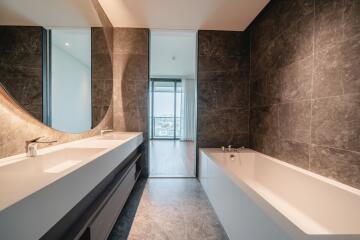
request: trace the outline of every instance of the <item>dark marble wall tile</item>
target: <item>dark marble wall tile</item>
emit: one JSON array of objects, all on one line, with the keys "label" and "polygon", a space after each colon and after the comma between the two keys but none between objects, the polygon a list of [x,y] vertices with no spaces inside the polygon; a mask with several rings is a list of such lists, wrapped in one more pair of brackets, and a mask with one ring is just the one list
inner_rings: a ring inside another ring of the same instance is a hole
[{"label": "dark marble wall tile", "polygon": [[332,1],[324,0],[315,0],[315,47],[317,50],[322,49],[339,42],[343,39],[344,23],[343,25],[344,13],[344,0],[330,0]]},{"label": "dark marble wall tile", "polygon": [[[262,56],[266,49],[272,41],[277,35],[280,29],[277,26],[277,17],[276,19],[277,14],[274,10],[274,1],[271,1],[260,13],[249,26],[247,30],[251,35],[251,56],[256,55],[256,56],[260,55]],[[252,67],[254,64],[252,61]]]},{"label": "dark marble wall tile", "polygon": [[269,3],[250,25],[248,30],[251,30],[251,34],[252,54],[258,55],[256,53],[262,54],[271,44],[275,38],[277,38],[282,32],[286,31],[290,28],[294,28],[295,25],[299,25],[299,21],[306,17],[308,17],[312,15],[314,11],[314,4],[313,0],[289,1],[274,0]]},{"label": "dark marble wall tile", "polygon": [[118,27],[118,30],[115,29],[114,34],[114,41],[113,48],[114,54],[129,54],[148,55],[149,45],[149,34],[148,29],[125,28],[121,28],[121,32]]},{"label": "dark marble wall tile", "polygon": [[42,27],[32,26],[0,26],[0,52],[17,52],[21,53],[25,52],[30,53],[41,53],[42,50],[41,39],[38,34],[41,34]]},{"label": "dark marble wall tile", "polygon": [[309,144],[285,140],[279,140],[278,143],[279,143],[278,150],[275,156],[275,157],[293,165],[306,169],[310,168],[309,167]]},{"label": "dark marble wall tile", "polygon": [[350,38],[354,36],[358,36],[360,33],[360,1],[356,0],[345,0],[344,25],[344,37],[346,38]]},{"label": "dark marble wall tile", "polygon": [[314,10],[314,7],[313,0],[309,0],[285,1],[282,0],[278,1],[274,1],[274,9],[276,21],[276,28],[277,26],[279,32],[283,31],[293,26],[294,25],[298,24],[300,18],[301,19],[309,15],[313,14]]},{"label": "dark marble wall tile", "polygon": [[360,94],[353,95],[346,95],[335,97],[314,100],[312,112],[312,123],[311,121],[312,129],[312,143],[316,144],[323,145],[360,152],[360,143],[359,139],[360,133]]},{"label": "dark marble wall tile", "polygon": [[98,79],[92,78],[92,84],[91,88],[92,92],[92,127],[94,127],[98,125],[102,120],[106,114],[111,104],[112,98],[113,79]]},{"label": "dark marble wall tile", "polygon": [[[13,65],[1,64],[0,67],[1,82],[4,84],[13,81],[25,84],[26,83],[26,79],[37,79],[39,83],[42,75],[41,68],[30,68],[21,66]],[[11,88],[10,84],[8,88]]]},{"label": "dark marble wall tile", "polygon": [[277,105],[272,105],[274,106],[265,107],[261,107],[251,108],[250,117],[250,130],[251,134],[258,134],[279,137],[279,106]]},{"label": "dark marble wall tile", "polygon": [[29,52],[16,50],[14,51],[5,51],[1,52],[0,64],[3,65],[15,66],[19,66],[28,68],[32,68],[36,67],[41,66],[42,62],[40,52]]},{"label": "dark marble wall tile", "polygon": [[250,147],[255,150],[265,154],[273,157],[277,157],[279,156],[280,146],[280,139],[277,137],[266,135],[257,134],[251,133],[250,136]]},{"label": "dark marble wall tile", "polygon": [[115,70],[114,71],[114,78],[119,79],[124,79],[124,81],[143,81],[143,79],[147,79],[148,77],[148,67],[143,67],[148,65],[149,64],[148,55],[138,54],[114,54],[113,62]]},{"label": "dark marble wall tile", "polygon": [[211,132],[207,132],[199,134],[199,136],[197,140],[199,144],[198,145],[199,148],[218,148],[222,146],[227,146],[231,145],[234,147],[248,146],[249,144],[249,134],[245,133],[238,134],[234,134],[231,132],[227,132],[221,131],[215,135],[211,134]]},{"label": "dark marble wall tile", "polygon": [[[149,29],[119,28],[114,28],[113,57],[113,72],[114,82],[113,97],[114,119],[114,129],[122,131],[143,131],[145,143],[148,138],[148,94],[149,72]],[[148,176],[148,160],[147,156],[148,152],[147,142],[145,145],[145,157],[141,163],[144,168],[143,176]]]},{"label": "dark marble wall tile", "polygon": [[103,27],[92,27],[91,30],[91,40],[94,45],[93,45],[91,50],[93,54],[104,53],[109,54],[109,50],[107,45],[106,36],[105,32]]},{"label": "dark marble wall tile", "polygon": [[352,186],[356,188],[360,188],[360,152],[355,152],[347,151],[339,149],[317,146],[316,145],[311,147],[311,153],[310,170],[319,174],[323,175]]},{"label": "dark marble wall tile", "polygon": [[260,73],[256,72],[251,72],[250,76],[251,80],[250,84],[251,86],[250,94],[251,98],[250,103],[251,101],[251,107],[268,106],[279,103],[281,100],[281,80],[277,77],[273,77],[278,74],[275,72]]},{"label": "dark marble wall tile", "polygon": [[[203,113],[199,115],[198,120],[200,124],[198,126],[199,144],[202,148],[207,146],[202,142],[211,143],[211,146],[216,146],[228,144],[237,145],[235,142],[230,142],[230,140],[235,139],[237,135],[242,135],[240,136],[248,135],[248,124],[249,112],[246,110],[241,110],[232,109],[228,110],[222,110],[214,111]],[[247,145],[247,142],[241,141],[241,145]],[[245,140],[242,137],[241,140]],[[224,141],[223,143],[220,141]]]},{"label": "dark marble wall tile", "polygon": [[284,67],[275,72],[275,75],[270,77],[276,79],[272,81],[280,82],[281,87],[280,92],[280,98],[282,102],[300,100],[311,99],[311,91],[313,75],[313,55],[304,59]]},{"label": "dark marble wall tile", "polygon": [[[251,59],[250,57],[251,72],[253,73],[255,72],[259,74],[263,74],[267,72],[269,68],[271,68],[274,66],[271,53],[274,50],[272,50],[275,46],[275,44],[273,40],[269,42],[267,46],[264,51],[260,51],[256,49],[255,48],[253,41],[253,37],[251,37]],[[254,36],[253,35],[250,28],[250,30],[246,30],[250,32],[251,32],[251,36]]]},{"label": "dark marble wall tile", "polygon": [[270,56],[272,64],[272,68],[277,68],[285,66],[297,61],[301,60],[311,55],[312,55],[313,31],[313,26],[314,22],[312,13],[302,18],[295,24],[277,36],[274,40],[274,44],[268,49]]},{"label": "dark marble wall tile", "polygon": [[41,27],[29,26],[0,26],[0,82],[7,91],[19,104],[22,107],[38,120],[42,122],[42,34],[43,28]]},{"label": "dark marble wall tile", "polygon": [[230,144],[237,147],[244,146],[248,146],[249,132],[249,69],[250,65],[249,54],[249,34],[242,32],[220,31],[205,31],[201,30],[198,34],[198,138],[198,143],[199,147],[217,147]]},{"label": "dark marble wall tile", "polygon": [[301,102],[295,102],[284,104],[279,104],[279,128],[280,138],[285,139],[291,140],[304,143],[310,143],[310,135],[311,105],[311,101],[303,101]]},{"label": "dark marble wall tile", "polygon": [[113,75],[112,70],[112,62],[110,57],[109,54],[105,53],[92,53],[92,59],[91,65],[92,69],[91,70],[92,76],[90,76],[94,79],[112,79]]},{"label": "dark marble wall tile", "polygon": [[344,42],[340,46],[341,56],[338,61],[339,61],[339,70],[342,78],[343,88],[344,94],[351,93],[360,93],[360,57],[359,59],[360,53],[360,35]]},{"label": "dark marble wall tile", "polygon": [[198,80],[199,82],[198,86],[199,98],[201,98],[198,105],[199,109],[207,110],[215,108],[216,109],[232,108],[243,109],[248,109],[249,105],[249,85],[248,74],[243,72],[223,71],[221,72],[200,72],[198,76]]},{"label": "dark marble wall tile", "polygon": [[315,52],[315,69],[313,91],[313,96],[318,98],[319,97],[334,96],[339,95],[343,93],[343,86],[341,76],[341,72],[339,71],[339,67],[338,62],[340,58],[341,53],[340,46],[334,44],[334,46],[326,49],[320,52]]},{"label": "dark marble wall tile", "polygon": [[123,81],[122,85],[121,86],[122,109],[125,111],[130,111],[147,106],[148,97],[147,88],[147,82],[135,81]]},{"label": "dark marble wall tile", "polygon": [[251,54],[250,59],[250,146],[254,149],[300,167],[319,173],[350,185],[359,188],[360,134],[360,104],[359,100],[360,86],[360,1],[354,0],[300,0],[294,1],[272,0],[246,30],[250,35]]},{"label": "dark marble wall tile", "polygon": [[220,31],[201,31],[198,37],[198,56],[244,56],[248,55],[249,48],[243,48],[238,46],[246,46],[249,40],[249,36],[244,32]]},{"label": "dark marble wall tile", "polygon": [[319,52],[315,52],[315,59],[314,92],[314,97],[325,97],[351,93],[360,93],[360,68],[358,67],[360,63],[360,35],[359,37],[355,37],[334,45]]},{"label": "dark marble wall tile", "polygon": [[105,116],[110,106],[112,100],[113,80],[113,73],[112,54],[109,50],[107,43],[105,32],[103,27],[91,27],[91,76],[92,86],[91,90],[92,98],[92,127],[97,126],[102,120]]},{"label": "dark marble wall tile", "polygon": [[248,134],[249,112],[246,110],[242,110],[231,109],[227,110],[222,110],[207,112],[198,117],[201,123],[198,127],[198,131],[201,136],[201,134],[208,135],[212,135],[216,136],[217,132],[224,134],[230,134],[228,135],[237,134]]},{"label": "dark marble wall tile", "polygon": [[202,94],[198,94],[198,112],[203,111],[207,111],[211,109],[215,106],[217,106],[217,91],[215,87],[215,82],[207,81],[202,81],[198,80],[198,92]]},{"label": "dark marble wall tile", "polygon": [[249,71],[249,67],[248,58],[246,58],[242,56],[199,56],[198,64],[198,68],[203,72],[235,72],[239,71],[241,72],[245,72]]},{"label": "dark marble wall tile", "polygon": [[258,106],[267,106],[283,102],[299,100],[311,99],[311,88],[313,76],[313,57],[312,56],[278,69],[270,69],[264,74],[253,71],[251,74],[251,106],[255,107]]}]

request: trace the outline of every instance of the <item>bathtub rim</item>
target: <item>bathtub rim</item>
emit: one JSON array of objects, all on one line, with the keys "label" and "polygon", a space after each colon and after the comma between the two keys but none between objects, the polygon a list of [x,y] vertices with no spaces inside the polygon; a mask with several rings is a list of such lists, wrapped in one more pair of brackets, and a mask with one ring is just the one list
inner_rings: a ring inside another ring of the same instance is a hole
[{"label": "bathtub rim", "polygon": [[[255,203],[259,207],[286,232],[295,239],[312,240],[314,239],[319,240],[339,240],[339,238],[343,240],[360,240],[360,234],[339,234],[307,233],[297,225],[284,213],[279,210],[266,199],[251,186],[245,182],[242,178],[237,176],[231,169],[223,166],[216,158],[213,154],[216,153],[223,153],[220,148],[200,148],[199,158],[203,154],[213,161],[217,167],[247,194]],[[256,151],[252,149],[247,148],[235,154],[242,153],[251,153],[259,155],[278,164],[292,169],[331,185],[342,189],[358,196],[360,196],[360,190],[337,181],[320,175],[318,174],[294,165],[288,163],[267,155]],[[231,154],[226,152],[224,153]]]}]

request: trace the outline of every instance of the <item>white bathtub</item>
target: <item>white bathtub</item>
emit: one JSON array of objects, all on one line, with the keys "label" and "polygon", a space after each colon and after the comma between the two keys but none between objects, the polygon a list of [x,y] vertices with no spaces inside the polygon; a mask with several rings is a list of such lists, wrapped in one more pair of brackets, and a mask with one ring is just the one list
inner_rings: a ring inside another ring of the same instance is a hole
[{"label": "white bathtub", "polygon": [[213,207],[225,229],[230,239],[239,240],[251,240],[320,239],[344,240],[351,239],[360,239],[360,190],[348,186],[283,162],[255,151],[246,149],[238,153],[224,153],[219,149],[200,149],[199,179]]}]

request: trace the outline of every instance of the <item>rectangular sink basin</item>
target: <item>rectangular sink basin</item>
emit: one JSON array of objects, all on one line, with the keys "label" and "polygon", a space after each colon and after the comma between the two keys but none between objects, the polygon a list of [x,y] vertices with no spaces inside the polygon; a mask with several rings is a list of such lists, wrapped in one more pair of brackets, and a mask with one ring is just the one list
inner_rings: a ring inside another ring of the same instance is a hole
[{"label": "rectangular sink basin", "polygon": [[66,170],[80,163],[85,160],[89,159],[92,156],[97,154],[106,149],[107,148],[65,148],[60,150],[38,156],[33,158],[34,161],[39,161],[44,172],[49,173],[58,173]]},{"label": "rectangular sink basin", "polygon": [[67,169],[72,167],[82,162],[80,161],[69,160],[58,164],[54,166],[44,170],[44,172],[49,173],[58,173],[66,170]]}]

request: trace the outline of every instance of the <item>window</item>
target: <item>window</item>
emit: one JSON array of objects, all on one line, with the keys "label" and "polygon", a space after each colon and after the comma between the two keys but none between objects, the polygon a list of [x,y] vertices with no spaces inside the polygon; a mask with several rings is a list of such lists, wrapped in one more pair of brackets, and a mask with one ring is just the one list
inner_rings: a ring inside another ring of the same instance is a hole
[{"label": "window", "polygon": [[182,96],[181,79],[151,79],[151,87],[150,85],[151,93],[151,127],[151,139],[178,139],[180,135],[181,102]]}]

